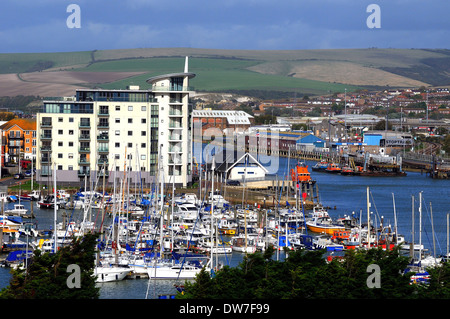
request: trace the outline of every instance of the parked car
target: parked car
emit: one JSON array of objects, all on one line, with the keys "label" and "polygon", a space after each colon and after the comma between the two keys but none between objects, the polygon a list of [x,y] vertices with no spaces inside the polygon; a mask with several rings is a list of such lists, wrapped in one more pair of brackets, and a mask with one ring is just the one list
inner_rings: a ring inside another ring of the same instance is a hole
[{"label": "parked car", "polygon": [[14,173],[14,179],[24,179],[25,178],[24,174],[20,173],[16,173],[15,175]]},{"label": "parked car", "polygon": [[240,182],[236,180],[229,180],[228,182],[227,180],[227,185],[234,186],[239,186],[240,184]]},{"label": "parked car", "polygon": [[27,170],[26,172],[25,170],[24,176],[27,177],[31,177],[32,173],[32,171],[31,170]]}]

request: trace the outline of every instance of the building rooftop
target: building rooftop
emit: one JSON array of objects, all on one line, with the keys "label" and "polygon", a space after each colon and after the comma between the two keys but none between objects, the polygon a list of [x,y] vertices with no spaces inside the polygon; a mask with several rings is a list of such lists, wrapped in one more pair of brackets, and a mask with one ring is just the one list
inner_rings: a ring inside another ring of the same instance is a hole
[{"label": "building rooftop", "polygon": [[13,126],[17,126],[21,128],[22,130],[27,131],[36,130],[36,119],[21,118],[17,118],[9,121],[0,126],[0,129],[4,130],[8,130],[12,128]]},{"label": "building rooftop", "polygon": [[229,124],[251,124],[249,119],[254,117],[244,111],[228,110],[193,110],[192,117],[199,117],[222,118],[226,118]]}]

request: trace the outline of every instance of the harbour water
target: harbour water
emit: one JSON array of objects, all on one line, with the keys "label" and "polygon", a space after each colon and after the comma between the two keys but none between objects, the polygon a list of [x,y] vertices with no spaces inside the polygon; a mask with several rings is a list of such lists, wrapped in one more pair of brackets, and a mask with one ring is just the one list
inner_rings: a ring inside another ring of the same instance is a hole
[{"label": "harbour water", "polygon": [[[378,221],[383,217],[384,224],[394,227],[395,223],[394,212],[394,197],[397,226],[399,233],[405,236],[406,241],[410,241],[412,237],[412,196],[414,196],[415,240],[417,244],[419,231],[419,193],[422,192],[422,244],[433,254],[433,240],[432,225],[434,227],[436,255],[445,254],[447,249],[447,216],[450,212],[450,181],[433,179],[419,172],[410,172],[404,177],[378,177],[344,176],[311,171],[311,167],[315,162],[307,162],[312,178],[318,182],[320,201],[325,207],[329,207],[329,213],[332,218],[337,218],[354,213],[358,216],[361,214],[363,221],[367,220],[366,190],[369,186],[372,217],[376,216]],[[141,279],[129,279],[117,282],[100,283],[100,298],[105,299],[153,299],[160,295],[172,294],[176,292],[173,281]],[[53,224],[53,210],[40,210],[34,207],[34,212],[39,229],[49,229]],[[228,256],[220,256],[220,263],[235,266],[242,260],[243,254],[234,253]],[[0,268],[0,289],[8,285],[10,276],[8,268]],[[288,172],[286,158],[280,158],[277,174],[284,175]],[[63,209],[58,214],[58,221],[61,221]],[[31,203],[25,202],[26,208]],[[71,211],[66,212],[70,218]]]}]

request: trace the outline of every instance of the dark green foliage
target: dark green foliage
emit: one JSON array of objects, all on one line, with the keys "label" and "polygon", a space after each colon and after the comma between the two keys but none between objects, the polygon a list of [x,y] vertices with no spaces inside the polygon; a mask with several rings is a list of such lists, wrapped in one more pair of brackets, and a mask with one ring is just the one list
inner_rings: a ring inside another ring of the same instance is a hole
[{"label": "dark green foliage", "polygon": [[[93,276],[93,272],[95,264],[95,247],[98,235],[94,234],[86,234],[85,236],[74,240],[71,245],[62,248],[55,254],[46,253],[42,254],[39,250],[35,250],[32,262],[28,266],[27,270],[13,270],[10,285],[0,292],[0,298],[7,299],[97,299],[99,296],[99,288],[95,287],[95,279]],[[80,288],[69,288],[67,284],[68,277],[73,273],[67,271],[69,264],[79,265],[81,272]]]},{"label": "dark green foliage", "polygon": [[[301,251],[290,252],[285,261],[277,261],[272,258],[273,250],[247,255],[238,267],[232,268],[226,266],[212,277],[205,270],[198,276],[195,282],[186,283],[184,294],[178,294],[176,298],[195,299],[207,298],[212,299],[406,299],[429,298],[450,298],[450,266],[446,264],[430,271],[431,279],[429,285],[410,285],[410,273],[404,272],[408,265],[409,258],[400,256],[398,250],[386,251],[379,249],[370,250],[347,251],[344,256],[328,261],[324,258],[324,251]],[[369,283],[373,274],[368,265],[378,265],[380,272],[380,288],[370,287]]]}]

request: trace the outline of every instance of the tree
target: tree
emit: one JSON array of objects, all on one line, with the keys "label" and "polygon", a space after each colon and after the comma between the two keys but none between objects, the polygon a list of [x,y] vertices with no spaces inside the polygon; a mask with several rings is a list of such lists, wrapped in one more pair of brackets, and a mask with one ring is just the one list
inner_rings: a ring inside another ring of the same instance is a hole
[{"label": "tree", "polygon": [[[20,269],[12,270],[12,277],[9,286],[3,289],[0,293],[0,298],[5,299],[97,299],[99,296],[99,288],[95,286],[95,279],[93,275],[95,263],[95,247],[97,242],[98,234],[87,234],[82,237],[73,239],[72,243],[59,249],[57,253],[43,253],[39,250],[35,250],[32,260],[27,269]],[[69,265],[75,265],[79,267],[80,283],[80,288],[71,288],[68,284],[68,277],[72,274],[67,271]]]},{"label": "tree", "polygon": [[[410,273],[404,273],[410,258],[398,255],[400,250],[384,251],[380,248],[374,248],[369,250],[347,251],[342,258],[336,258],[329,261],[325,260],[323,250],[310,251],[302,250],[290,252],[284,261],[273,261],[273,248],[262,253],[248,254],[237,267],[231,268],[227,266],[220,270],[212,277],[204,270],[199,274],[193,283],[186,282],[184,294],[178,294],[176,298],[197,299],[201,298],[222,299],[354,299],[393,299],[424,298],[429,296],[448,297],[450,290],[450,266],[431,273],[431,281],[427,289],[420,286],[410,284]],[[368,282],[369,275],[368,270],[370,265],[377,265],[379,270],[380,288],[369,287]]]}]

